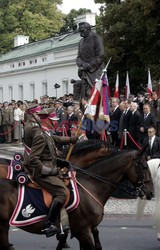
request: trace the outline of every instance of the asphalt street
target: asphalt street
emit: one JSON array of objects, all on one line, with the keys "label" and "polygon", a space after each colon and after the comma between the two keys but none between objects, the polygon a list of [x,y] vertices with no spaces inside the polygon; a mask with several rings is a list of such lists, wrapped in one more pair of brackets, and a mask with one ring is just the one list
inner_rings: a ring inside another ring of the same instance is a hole
[{"label": "asphalt street", "polygon": [[[100,235],[101,243],[103,247],[103,250],[160,250],[160,241],[157,241],[156,236],[156,232],[153,227],[152,216],[144,216],[141,221],[136,221],[135,216],[118,216],[114,215],[109,217],[105,216],[102,223],[99,226]],[[10,242],[16,246],[16,250],[42,250],[40,249],[51,250],[56,249],[56,241],[55,237],[47,238],[44,236],[39,236],[27,233],[23,231],[16,228],[11,228],[10,233]],[[71,250],[78,250],[78,243],[76,239],[67,239]]]}]

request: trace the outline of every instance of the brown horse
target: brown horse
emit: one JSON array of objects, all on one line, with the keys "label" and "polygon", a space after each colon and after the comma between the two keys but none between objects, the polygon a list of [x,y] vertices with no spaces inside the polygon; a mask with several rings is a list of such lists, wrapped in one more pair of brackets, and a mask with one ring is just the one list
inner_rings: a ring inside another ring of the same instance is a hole
[{"label": "brown horse", "polygon": [[[78,143],[75,145],[70,158],[70,163],[75,164],[79,167],[83,167],[87,165],[112,153],[112,152],[117,150],[107,143],[99,140],[98,140],[93,139],[89,140]],[[0,158],[0,176],[1,178],[5,178],[7,177],[8,167],[10,163],[10,161],[13,157],[12,158],[11,156],[9,161],[9,159]],[[101,244],[99,238],[99,233],[97,228],[94,228],[92,231],[94,239],[99,250],[101,250],[102,249]],[[56,249],[58,250],[64,247],[65,246],[68,234],[67,231],[65,234],[61,235],[59,242]],[[65,159],[68,152],[68,148],[66,148],[61,152],[61,156]]]},{"label": "brown horse", "polygon": [[[119,182],[124,178],[130,181],[134,186],[139,186],[141,193],[144,192],[147,198],[151,198],[153,187],[151,180],[150,172],[146,164],[141,161],[137,162],[136,158],[136,154],[135,150],[130,152],[117,152],[112,154],[97,161],[82,169],[82,168],[75,167],[77,174],[77,180],[79,184],[80,203],[76,210],[69,213],[70,226],[72,235],[77,238],[80,244],[80,250],[95,250],[96,248],[91,232],[91,230],[101,222],[103,215],[104,205],[116,188]],[[16,205],[18,194],[18,185],[13,181],[5,179],[0,179],[0,212],[0,249],[6,250],[10,250],[8,239],[9,221]],[[43,222],[39,222],[28,226],[22,227],[23,230],[34,233],[41,234],[41,230],[43,226]]]}]

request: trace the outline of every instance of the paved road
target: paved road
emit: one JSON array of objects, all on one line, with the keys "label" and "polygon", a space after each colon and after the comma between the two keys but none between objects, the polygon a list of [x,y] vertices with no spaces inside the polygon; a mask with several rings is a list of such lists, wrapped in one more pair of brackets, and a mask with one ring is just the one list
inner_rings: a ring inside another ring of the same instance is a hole
[{"label": "paved road", "polygon": [[[152,220],[150,216],[146,216],[140,221],[136,221],[134,216],[111,216],[107,217],[105,216],[102,223],[99,226],[101,242],[104,250],[160,250],[160,242],[156,240],[156,235],[155,230],[152,225],[153,225]],[[48,250],[53,250],[56,246],[56,242],[55,238],[48,238],[48,239],[44,236],[36,236],[14,228],[12,228],[10,232],[10,241],[15,244],[17,250],[39,250],[43,249]],[[78,244],[76,239],[68,240],[72,250],[78,250]]]}]

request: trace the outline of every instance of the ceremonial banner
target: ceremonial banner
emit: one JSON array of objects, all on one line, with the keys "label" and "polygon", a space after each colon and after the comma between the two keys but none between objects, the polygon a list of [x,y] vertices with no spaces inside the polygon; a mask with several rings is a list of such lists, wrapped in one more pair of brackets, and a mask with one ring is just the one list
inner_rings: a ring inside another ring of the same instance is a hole
[{"label": "ceremonial banner", "polygon": [[120,98],[118,97],[120,96],[119,89],[119,74],[117,70],[116,84],[115,85],[114,97]]},{"label": "ceremonial banner", "polygon": [[152,83],[151,78],[150,69],[148,69],[148,82],[147,89],[147,93],[152,94]]},{"label": "ceremonial banner", "polygon": [[126,81],[125,93],[125,97],[127,100],[130,94],[130,90],[129,77],[128,72],[127,70]]},{"label": "ceremonial banner", "polygon": [[88,105],[85,111],[84,115],[92,120],[97,121],[97,119],[103,120],[105,121],[109,121],[109,104],[108,83],[107,73],[105,72],[101,78],[100,80],[97,80],[92,90],[91,97],[89,101]]}]

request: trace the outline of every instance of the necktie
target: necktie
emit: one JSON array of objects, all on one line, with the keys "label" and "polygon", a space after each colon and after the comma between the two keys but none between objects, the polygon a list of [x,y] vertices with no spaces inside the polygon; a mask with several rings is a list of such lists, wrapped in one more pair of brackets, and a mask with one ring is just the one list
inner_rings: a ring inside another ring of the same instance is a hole
[{"label": "necktie", "polygon": [[147,116],[147,114],[144,114],[144,120],[146,120]]},{"label": "necktie", "polygon": [[152,149],[152,139],[150,137],[149,142],[150,149]]}]

